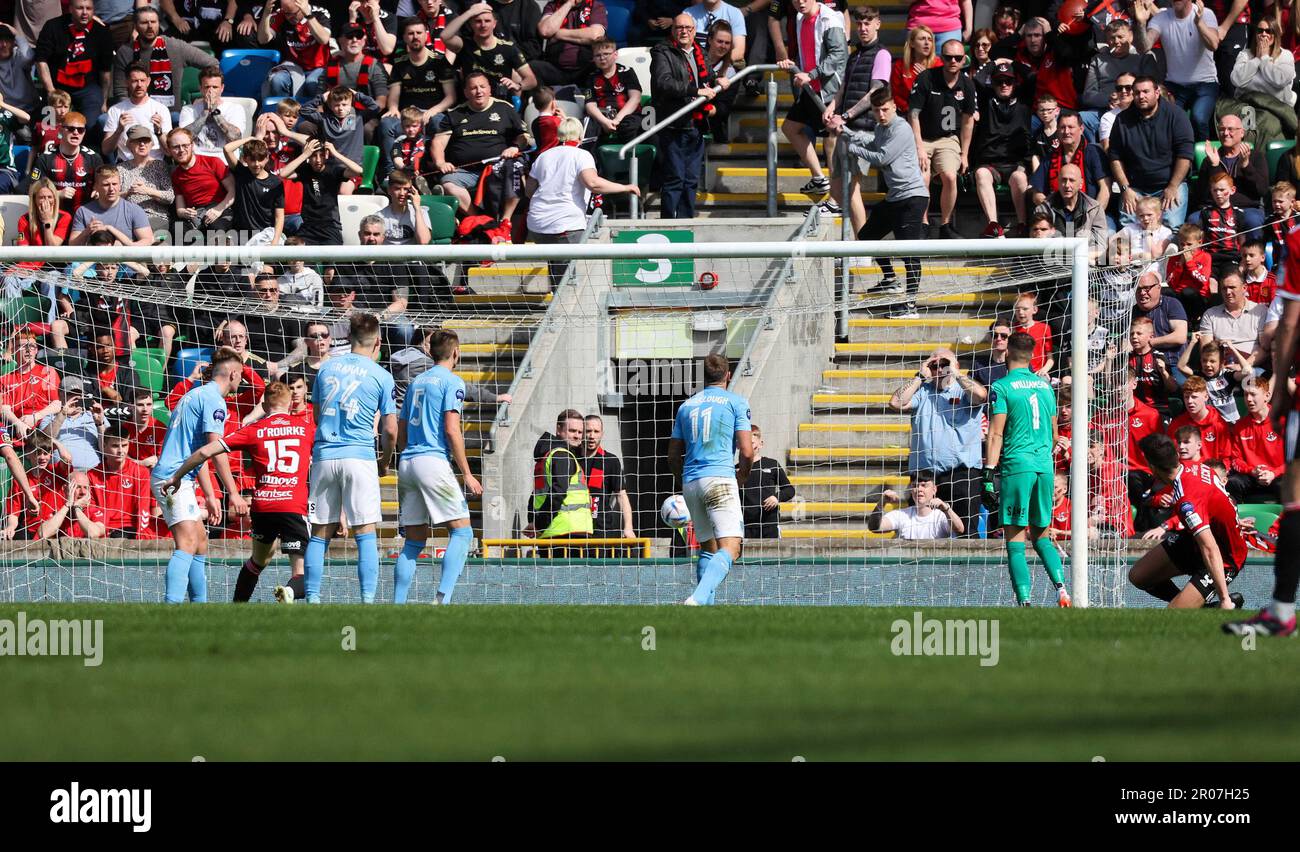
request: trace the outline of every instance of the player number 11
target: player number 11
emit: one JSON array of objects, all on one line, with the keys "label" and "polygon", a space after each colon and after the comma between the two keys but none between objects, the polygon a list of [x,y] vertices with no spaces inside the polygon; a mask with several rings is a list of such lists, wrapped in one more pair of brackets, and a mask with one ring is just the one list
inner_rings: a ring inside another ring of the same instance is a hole
[{"label": "player number 11", "polygon": [[708,443],[710,439],[711,410],[705,409],[702,414],[699,408],[691,411],[690,417],[692,436],[692,443],[700,443],[700,422],[702,419],[703,433],[703,443]]}]

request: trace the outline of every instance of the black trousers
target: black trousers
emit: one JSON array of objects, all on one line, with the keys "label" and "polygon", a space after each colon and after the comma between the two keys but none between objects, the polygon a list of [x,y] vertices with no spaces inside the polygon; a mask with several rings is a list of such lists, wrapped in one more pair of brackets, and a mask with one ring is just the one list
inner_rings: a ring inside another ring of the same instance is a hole
[{"label": "black trousers", "polygon": [[1280,503],[1280,489],[1278,479],[1267,486],[1260,485],[1252,475],[1239,472],[1234,472],[1229,474],[1227,489],[1229,493],[1237,503]]},{"label": "black trousers", "polygon": [[[894,201],[880,201],[870,209],[867,221],[858,234],[858,240],[880,240],[892,232],[897,240],[924,239],[923,218],[928,206],[929,199],[926,195]],[[919,291],[920,273],[920,260],[916,257],[906,257],[902,259],[906,274],[906,287],[908,300],[914,299]],[[892,279],[897,277],[892,258],[875,257],[885,279]]]},{"label": "black trousers", "polygon": [[[938,497],[950,505],[966,526],[963,537],[978,536],[977,528],[980,508],[979,496],[982,485],[982,470],[975,468],[963,466],[946,471],[934,473]],[[990,519],[989,529],[995,527],[997,523],[995,519]]]}]

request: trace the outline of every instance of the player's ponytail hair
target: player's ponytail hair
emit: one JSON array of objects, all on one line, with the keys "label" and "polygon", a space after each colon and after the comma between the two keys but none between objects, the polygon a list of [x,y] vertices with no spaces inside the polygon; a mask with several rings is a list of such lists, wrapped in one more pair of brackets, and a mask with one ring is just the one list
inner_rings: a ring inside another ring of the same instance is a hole
[{"label": "player's ponytail hair", "polygon": [[264,409],[287,407],[290,405],[292,393],[288,385],[281,381],[274,381],[267,386],[264,394],[263,403]]}]

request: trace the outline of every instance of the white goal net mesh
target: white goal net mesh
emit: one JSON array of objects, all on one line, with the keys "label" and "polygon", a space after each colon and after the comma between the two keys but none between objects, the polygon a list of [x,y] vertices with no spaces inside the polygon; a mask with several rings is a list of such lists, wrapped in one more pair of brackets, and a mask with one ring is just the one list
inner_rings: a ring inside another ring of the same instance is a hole
[{"label": "white goal net mesh", "polygon": [[[708,248],[708,236],[662,223],[612,223],[568,255],[467,247],[377,251],[343,260],[272,250],[205,263],[159,249],[146,263],[50,262],[38,270],[7,261],[2,326],[6,374],[0,380],[9,438],[41,505],[27,507],[6,466],[0,600],[159,600],[171,541],[150,501],[138,495],[170,411],[219,343],[245,352],[248,383],[229,404],[231,430],[255,416],[260,388],[277,379],[309,391],[321,362],[347,349],[348,315],[363,310],[380,314],[385,342],[379,362],[396,377],[399,392],[433,362],[421,344],[428,329],[452,328],[462,343],[458,374],[468,383],[464,425],[471,464],[486,490],[470,502],[476,544],[455,596],[458,602],[679,603],[695,585],[693,529],[675,532],[660,519],[660,504],[681,489],[665,458],[676,407],[702,386],[704,356],[723,353],[731,365],[730,389],[747,398],[762,440],[761,461],[744,488],[745,554],[718,591],[719,604],[1005,605],[1012,601],[1001,531],[979,502],[986,419],[982,384],[999,378],[1006,333],[1025,326],[1045,341],[1042,371],[1088,411],[1089,433],[1063,442],[1060,471],[1075,452],[1088,455],[1089,596],[1093,605],[1122,605],[1133,528],[1127,492],[1124,371],[1134,269],[1094,267],[1087,284],[1091,321],[1086,332],[1071,327],[1072,257],[1053,242],[1046,251],[1002,250],[991,240],[980,256],[922,253],[897,264],[896,293],[874,257],[818,254],[830,228],[813,217],[752,236],[767,241],[725,257]],[[593,508],[590,537],[551,531],[544,454],[564,445],[578,459]],[[236,574],[248,552],[248,520],[228,516],[209,528],[209,599],[229,601]],[[401,547],[395,476],[383,478],[379,600],[392,599],[392,559]],[[348,532],[329,551],[323,599],[358,601],[354,550]],[[445,533],[434,533],[417,572],[411,600],[433,596]],[[1053,521],[1070,576],[1069,483],[1063,475]],[[265,571],[254,600],[263,600],[290,572],[282,556]],[[1035,604],[1055,603],[1054,590],[1032,554]],[[556,419],[566,411],[584,418],[570,445]],[[1074,357],[1087,358],[1084,391],[1071,378]],[[236,458],[242,488],[253,488],[252,462]],[[910,507],[915,494],[933,495],[935,506]],[[906,394],[917,371],[935,374]],[[129,444],[123,463],[114,448],[119,435]]]}]

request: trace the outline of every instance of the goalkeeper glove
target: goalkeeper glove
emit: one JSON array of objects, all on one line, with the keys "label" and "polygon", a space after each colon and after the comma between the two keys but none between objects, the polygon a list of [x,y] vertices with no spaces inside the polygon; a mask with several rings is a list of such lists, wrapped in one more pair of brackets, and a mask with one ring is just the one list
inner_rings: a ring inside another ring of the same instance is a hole
[{"label": "goalkeeper glove", "polygon": [[999,506],[1000,501],[998,488],[995,479],[995,468],[984,467],[983,472],[983,491],[981,497],[981,504],[991,513],[996,512]]}]

